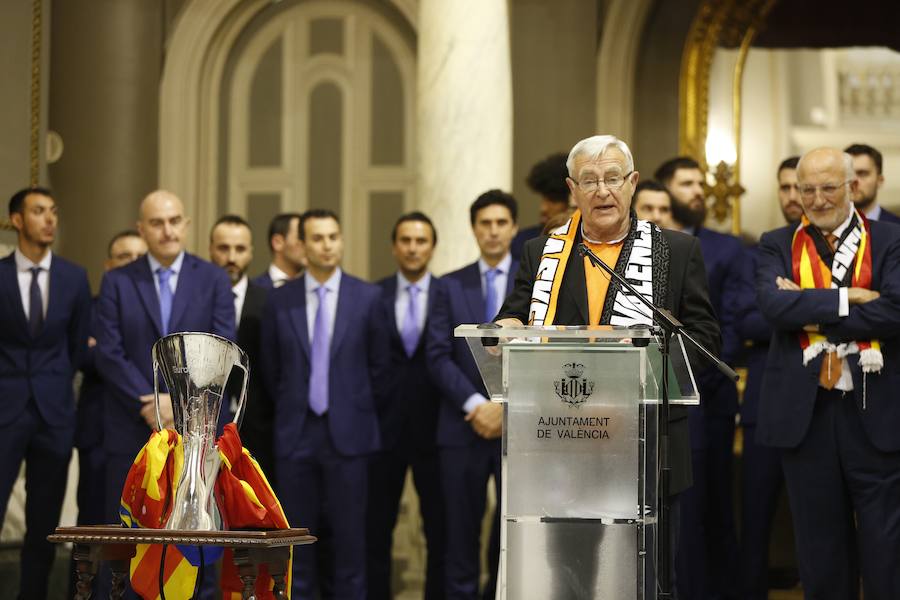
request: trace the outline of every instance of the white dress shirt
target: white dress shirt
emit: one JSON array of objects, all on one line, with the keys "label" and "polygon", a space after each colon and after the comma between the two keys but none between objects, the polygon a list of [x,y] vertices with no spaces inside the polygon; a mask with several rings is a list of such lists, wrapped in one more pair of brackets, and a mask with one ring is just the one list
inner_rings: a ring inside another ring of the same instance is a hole
[{"label": "white dress shirt", "polygon": [[233,285],[232,289],[234,297],[234,301],[236,324],[236,328],[240,325],[241,315],[249,283],[248,278],[245,273],[237,283]]},{"label": "white dress shirt", "polygon": [[32,276],[30,269],[37,266],[41,268],[37,278],[42,300],[43,317],[46,317],[49,298],[49,273],[52,257],[52,252],[48,251],[46,255],[39,263],[35,264],[29,259],[16,247],[14,253],[19,288],[25,316],[27,322],[30,317],[30,291]]},{"label": "white dress shirt", "polygon": [[[848,392],[853,390],[853,384],[851,371],[847,359],[843,358],[841,362],[841,375],[834,387],[835,389]],[[840,317],[845,317],[849,315],[848,287],[839,287],[839,306],[838,313]],[[846,220],[831,233],[839,240],[851,222],[854,212],[851,210]]]},{"label": "white dress shirt", "polygon": [[279,288],[292,278],[279,268],[273,264],[271,264],[268,270],[268,274],[272,282],[274,288]]},{"label": "white dress shirt", "polygon": [[308,271],[304,275],[304,279],[306,294],[306,311],[309,340],[312,344],[315,322],[315,318],[319,303],[317,289],[321,285],[325,286],[327,290],[325,298],[328,319],[329,341],[333,336],[338,296],[342,272],[338,267],[330,278],[324,284],[320,284]]},{"label": "white dress shirt", "polygon": [[[496,299],[497,297],[501,305],[506,296],[507,283],[509,278],[512,260],[511,254],[508,253],[494,268],[498,269],[499,271],[494,280]],[[488,398],[479,393],[475,393],[470,396],[463,405],[463,409],[467,414],[472,412],[477,406],[488,401]],[[478,265],[481,276],[481,284],[483,295],[487,284],[486,272],[492,268],[485,262],[483,258],[479,258]]]},{"label": "white dress shirt", "polygon": [[870,220],[879,220],[882,210],[881,206],[876,203],[864,214]]},{"label": "white dress shirt", "polygon": [[[403,274],[398,271],[397,276],[397,291],[395,303],[395,314],[397,330],[402,333],[408,311],[410,298],[408,287],[411,283]],[[425,324],[427,316],[428,295],[431,278],[431,274],[426,272],[415,284],[419,290],[416,300],[418,327],[421,335],[424,331]]]},{"label": "white dress shirt", "polygon": [[[178,276],[181,270],[185,253],[183,250],[168,268],[172,271],[168,282],[174,299],[174,295],[177,288]],[[148,252],[146,255],[149,262],[151,272],[158,299],[160,290],[159,283],[159,277],[157,272],[162,266],[160,262]]]}]

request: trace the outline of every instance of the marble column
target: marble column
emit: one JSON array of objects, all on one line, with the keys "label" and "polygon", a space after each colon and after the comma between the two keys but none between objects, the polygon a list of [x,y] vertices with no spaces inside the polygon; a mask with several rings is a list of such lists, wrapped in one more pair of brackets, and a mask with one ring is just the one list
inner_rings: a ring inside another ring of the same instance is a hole
[{"label": "marble column", "polygon": [[512,93],[508,9],[507,0],[421,0],[419,4],[418,37],[417,112],[418,149],[417,161],[418,207],[433,218],[439,233],[439,243],[432,265],[434,273],[443,274],[474,260],[479,254],[471,230],[467,207],[484,191],[496,187],[510,192],[512,183]]}]

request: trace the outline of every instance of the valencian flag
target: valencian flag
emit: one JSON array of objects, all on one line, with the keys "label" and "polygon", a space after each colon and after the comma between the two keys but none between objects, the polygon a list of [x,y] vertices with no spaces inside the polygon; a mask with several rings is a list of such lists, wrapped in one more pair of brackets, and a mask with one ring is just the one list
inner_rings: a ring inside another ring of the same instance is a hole
[{"label": "valencian flag", "polygon": [[[222,463],[215,485],[215,496],[225,530],[248,529],[285,529],[289,526],[281,506],[258,464],[242,446],[235,424],[227,424],[217,444]],[[125,527],[162,529],[169,518],[184,463],[182,437],[173,430],[155,431],[138,454],[127,476],[121,500],[120,519]],[[222,548],[205,547],[202,554],[194,546],[165,546],[153,544],[138,546],[130,568],[132,588],[145,600],[155,600],[164,596],[172,600],[193,597],[200,564],[210,565],[222,555]],[[233,563],[230,549],[226,548],[221,577],[221,585],[224,599],[241,599],[242,582]],[[273,580],[262,566],[256,585],[256,599],[272,598]],[[286,594],[290,594],[290,561],[287,567]],[[159,589],[161,560],[166,562],[162,569],[163,595]]]}]

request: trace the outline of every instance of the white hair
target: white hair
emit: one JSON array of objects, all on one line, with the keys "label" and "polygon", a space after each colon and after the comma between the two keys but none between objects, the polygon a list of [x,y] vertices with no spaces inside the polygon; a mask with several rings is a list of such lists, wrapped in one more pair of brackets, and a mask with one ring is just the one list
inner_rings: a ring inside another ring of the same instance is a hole
[{"label": "white hair", "polygon": [[626,143],[612,135],[595,135],[580,141],[571,149],[566,162],[567,169],[570,177],[575,178],[576,174],[574,171],[576,158],[580,156],[586,156],[592,159],[600,158],[608,148],[612,147],[618,149],[624,156],[626,160],[626,171],[630,172],[634,170],[634,164],[632,155],[630,150]]},{"label": "white hair", "polygon": [[[853,157],[848,152],[841,152],[842,160],[845,172],[845,180],[855,180],[857,177],[853,164]],[[821,148],[808,152],[801,156],[797,164],[797,171],[799,172],[804,159],[813,152],[816,152],[823,149]]]}]

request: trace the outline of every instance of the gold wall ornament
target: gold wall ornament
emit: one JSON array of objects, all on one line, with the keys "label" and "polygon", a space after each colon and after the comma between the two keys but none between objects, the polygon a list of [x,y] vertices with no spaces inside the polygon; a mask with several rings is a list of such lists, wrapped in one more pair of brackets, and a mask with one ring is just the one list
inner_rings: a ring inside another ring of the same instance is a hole
[{"label": "gold wall ornament", "polygon": [[736,212],[739,197],[746,191],[737,180],[734,168],[730,166],[724,161],[720,161],[713,172],[714,185],[704,184],[704,188],[708,196],[712,197],[712,214],[716,221],[724,222],[731,210],[733,217]]},{"label": "gold wall ornament", "polygon": [[30,98],[30,186],[34,187],[39,185],[40,165],[40,124],[41,102],[41,57],[42,35],[42,6],[43,0],[32,0],[32,40]]},{"label": "gold wall ornament", "polygon": [[[777,0],[702,0],[688,33],[683,52],[679,85],[679,153],[697,159],[704,171],[711,171],[705,151],[708,129],[711,68],[718,48],[738,48],[732,79],[732,137],[735,147],[735,160],[732,166],[725,164],[727,177],[721,189],[725,196],[714,198],[712,216],[720,224],[731,214],[732,234],[740,234],[739,196],[746,190],[740,185],[741,87],[744,66],[750,46]],[[709,193],[719,187],[721,162],[711,174],[715,182],[713,186],[705,186]]]}]

